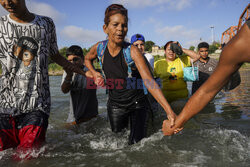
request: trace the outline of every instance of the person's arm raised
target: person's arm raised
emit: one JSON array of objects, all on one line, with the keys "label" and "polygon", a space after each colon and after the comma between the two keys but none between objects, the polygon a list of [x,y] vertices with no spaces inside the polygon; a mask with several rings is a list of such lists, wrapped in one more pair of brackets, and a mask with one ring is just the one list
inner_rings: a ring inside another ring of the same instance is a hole
[{"label": "person's arm raised", "polygon": [[188,49],[182,48],[183,52],[192,59],[190,60],[194,62],[197,61],[200,57],[200,55],[196,52]]},{"label": "person's arm raised", "polygon": [[[169,104],[165,98],[160,88],[153,78],[146,64],[145,60],[140,52],[137,47],[133,46],[131,46],[131,57],[134,61],[137,68],[143,80],[145,85],[149,91],[152,95],[163,108],[166,112],[169,120],[170,120],[172,127],[174,124],[176,115],[175,114],[172,110]],[[149,84],[150,83],[152,84]]]},{"label": "person's arm raised", "polygon": [[[175,41],[176,42],[172,42],[176,45],[172,47],[178,50],[182,50],[185,54],[191,58],[191,61],[195,62],[196,61],[200,58],[200,55],[196,52],[188,49],[182,48],[182,47],[179,42]],[[178,48],[179,45],[180,48]]]}]

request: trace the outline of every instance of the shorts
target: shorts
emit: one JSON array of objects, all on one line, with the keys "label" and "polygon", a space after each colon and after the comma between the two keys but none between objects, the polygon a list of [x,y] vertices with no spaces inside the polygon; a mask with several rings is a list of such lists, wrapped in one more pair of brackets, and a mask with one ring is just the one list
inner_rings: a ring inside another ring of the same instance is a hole
[{"label": "shorts", "polygon": [[27,150],[35,148],[39,148],[45,141],[45,136],[48,125],[48,115],[47,115],[41,111],[34,111],[30,113],[26,113],[18,116],[13,116],[13,117],[8,115],[0,114],[0,151],[10,148],[17,148],[17,152],[23,152]]}]

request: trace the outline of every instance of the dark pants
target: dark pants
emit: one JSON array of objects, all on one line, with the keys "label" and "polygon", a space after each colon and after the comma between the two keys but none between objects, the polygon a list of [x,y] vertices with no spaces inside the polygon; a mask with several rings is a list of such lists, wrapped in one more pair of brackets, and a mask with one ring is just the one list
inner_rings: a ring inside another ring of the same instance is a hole
[{"label": "dark pants", "polygon": [[112,131],[116,133],[120,132],[124,129],[128,127],[128,123],[130,122],[130,130],[129,143],[130,145],[139,142],[142,138],[146,137],[147,127],[148,108],[145,99],[144,99],[139,102],[133,106],[129,108],[120,107],[112,104],[112,102],[108,102],[108,104],[107,109]]},{"label": "dark pants", "polygon": [[[1,114],[0,115],[0,151],[10,148],[17,148],[17,153],[24,153],[29,150],[35,148],[39,148],[45,141],[45,137],[46,131],[48,124],[48,116],[42,112],[40,111],[35,111],[30,113],[24,114],[18,116],[14,116],[14,117]],[[27,153],[25,159],[31,158],[30,157]]]}]

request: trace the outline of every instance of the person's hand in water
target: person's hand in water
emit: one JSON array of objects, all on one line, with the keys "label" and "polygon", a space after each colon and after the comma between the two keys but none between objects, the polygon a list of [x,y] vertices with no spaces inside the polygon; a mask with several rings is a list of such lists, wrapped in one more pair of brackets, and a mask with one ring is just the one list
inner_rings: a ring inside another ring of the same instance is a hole
[{"label": "person's hand in water", "polygon": [[170,120],[164,120],[162,126],[162,131],[164,135],[170,136],[179,132],[183,129],[183,127],[179,128],[173,127],[172,128]]}]

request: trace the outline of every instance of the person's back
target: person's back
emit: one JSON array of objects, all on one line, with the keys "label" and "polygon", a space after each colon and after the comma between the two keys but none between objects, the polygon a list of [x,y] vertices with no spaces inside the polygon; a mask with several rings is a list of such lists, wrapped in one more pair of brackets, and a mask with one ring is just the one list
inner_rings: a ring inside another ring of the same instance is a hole
[{"label": "person's back", "polygon": [[[61,88],[64,93],[68,93],[70,90],[70,110],[69,115],[67,121],[67,123],[74,124],[79,124],[79,123],[87,121],[96,116],[97,116],[98,112],[98,103],[96,95],[96,89],[89,89],[86,87],[88,81],[86,77],[66,70],[63,75]],[[67,59],[75,65],[78,66],[86,71],[88,70],[83,64],[84,60],[84,56],[81,47],[74,45],[70,47],[69,47],[66,52]]]}]

